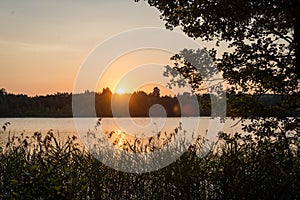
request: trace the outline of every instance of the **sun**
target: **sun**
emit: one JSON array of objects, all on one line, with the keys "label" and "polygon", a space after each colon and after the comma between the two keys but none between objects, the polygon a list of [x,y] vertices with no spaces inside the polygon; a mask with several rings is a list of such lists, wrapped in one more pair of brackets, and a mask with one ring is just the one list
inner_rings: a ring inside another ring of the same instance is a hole
[{"label": "sun", "polygon": [[120,95],[125,93],[125,90],[122,88],[118,88],[116,91],[117,94],[121,94]]}]

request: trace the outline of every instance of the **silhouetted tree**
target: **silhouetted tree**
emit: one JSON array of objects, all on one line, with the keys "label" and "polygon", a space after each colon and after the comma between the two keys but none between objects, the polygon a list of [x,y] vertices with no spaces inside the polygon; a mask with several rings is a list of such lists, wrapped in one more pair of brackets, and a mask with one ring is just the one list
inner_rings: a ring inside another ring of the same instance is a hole
[{"label": "silhouetted tree", "polygon": [[[250,93],[256,95],[252,100],[252,105],[257,104],[257,108],[261,108],[261,104],[258,100],[264,93],[277,94],[285,97],[285,103],[289,102],[291,108],[300,107],[295,101],[288,97],[298,96],[299,62],[299,21],[300,5],[299,0],[243,0],[231,1],[227,0],[221,1],[198,1],[194,0],[186,1],[156,1],[148,0],[149,5],[157,8],[161,13],[161,17],[166,23],[167,29],[172,29],[178,26],[189,36],[195,38],[199,38],[206,41],[215,41],[218,48],[222,41],[221,57],[217,57],[217,49],[209,50],[209,53],[215,62],[219,70],[223,73],[223,77],[232,87],[227,91],[231,94],[244,93]],[[198,57],[202,53],[197,50],[184,50],[170,58],[175,61],[172,68],[178,71],[194,89],[198,89],[203,80],[199,74],[199,70],[192,66],[188,58],[193,57]],[[256,117],[258,112],[272,112],[268,109],[248,109],[249,101],[239,102],[239,113],[246,117]],[[283,116],[290,111],[287,106],[277,105],[278,112],[278,116]],[[224,49],[227,44],[227,51]]]},{"label": "silhouetted tree", "polygon": [[7,94],[6,90],[4,89],[6,88],[1,88],[0,91],[0,96],[3,96]]},{"label": "silhouetted tree", "polygon": [[103,88],[102,94],[105,96],[111,96],[112,94],[111,90],[107,87],[108,88]]},{"label": "silhouetted tree", "polygon": [[[86,104],[94,103],[93,99],[95,96],[95,105],[96,115],[99,117],[112,117],[113,115],[131,117],[148,117],[151,106],[155,104],[159,104],[163,106],[166,111],[168,117],[178,117],[182,115],[194,116],[195,113],[191,112],[182,112],[180,106],[196,105],[191,95],[187,93],[173,97],[167,96],[160,97],[140,91],[125,95],[112,94],[109,88],[104,88],[102,92],[97,92],[94,96],[94,92],[86,92],[73,95],[74,98],[80,102],[79,107],[80,105],[78,116],[86,117],[91,115],[92,111],[86,110]],[[4,88],[0,94],[0,117],[72,117],[72,95],[71,93],[63,93],[49,94],[45,96],[36,96],[32,97],[22,94],[13,94],[7,93]],[[261,105],[260,109],[255,109],[256,111],[260,110],[260,112],[253,112],[251,108],[254,104],[249,102],[251,102],[258,98],[254,95],[239,94],[241,95],[229,95],[228,102],[228,114],[235,117],[248,116],[250,112],[256,116],[276,116],[276,112],[274,112],[272,108],[264,112],[265,107],[273,107],[278,105],[276,104],[284,105],[286,104],[285,99],[291,99],[290,97],[274,95],[263,95],[259,102]],[[209,94],[205,94],[198,96],[200,112],[202,116],[210,116],[211,112],[211,103]],[[241,114],[237,108],[246,103],[248,111]],[[297,116],[297,108],[296,106],[288,116]],[[292,96],[294,101],[299,103],[299,95],[297,96]],[[116,106],[114,109],[115,113],[112,113],[112,106]],[[178,99],[181,100],[182,105],[179,105]],[[130,116],[127,113],[128,105]]]},{"label": "silhouetted tree", "polygon": [[153,90],[152,95],[156,97],[160,97],[160,89],[158,87],[154,87]]},{"label": "silhouetted tree", "polygon": [[[236,83],[242,80],[241,88],[246,89],[243,84],[249,83],[254,84],[260,84],[266,88],[270,88],[278,90],[285,89],[292,89],[295,85],[295,80],[300,78],[300,7],[299,0],[237,0],[233,1],[229,0],[215,1],[206,0],[200,1],[196,0],[182,1],[178,0],[174,1],[160,1],[148,0],[149,5],[157,8],[161,13],[161,17],[166,23],[166,28],[173,29],[178,26],[190,37],[202,39],[206,41],[216,41],[216,46],[219,46],[220,42],[226,42],[232,53],[224,53],[218,67],[224,72],[224,77],[232,83]],[[236,76],[240,72],[244,73]]]}]

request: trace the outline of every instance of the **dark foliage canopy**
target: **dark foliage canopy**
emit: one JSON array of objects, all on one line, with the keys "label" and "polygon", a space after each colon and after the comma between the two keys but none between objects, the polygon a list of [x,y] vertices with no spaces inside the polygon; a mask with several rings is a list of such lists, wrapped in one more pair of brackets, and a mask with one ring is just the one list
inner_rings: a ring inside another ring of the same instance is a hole
[{"label": "dark foliage canopy", "polygon": [[[161,13],[161,17],[166,23],[166,28],[171,29],[179,27],[190,37],[202,39],[206,41],[216,41],[216,48],[222,42],[226,44],[228,49],[216,62],[219,70],[223,72],[224,77],[230,84],[235,85],[244,92],[251,92],[264,93],[268,92],[281,93],[290,93],[297,88],[300,75],[300,58],[299,54],[300,34],[299,18],[300,12],[300,0],[222,0],[218,1],[204,0],[177,0],[173,1],[163,0],[148,0],[149,5],[157,8]],[[215,56],[216,49],[210,50],[211,56]]]}]

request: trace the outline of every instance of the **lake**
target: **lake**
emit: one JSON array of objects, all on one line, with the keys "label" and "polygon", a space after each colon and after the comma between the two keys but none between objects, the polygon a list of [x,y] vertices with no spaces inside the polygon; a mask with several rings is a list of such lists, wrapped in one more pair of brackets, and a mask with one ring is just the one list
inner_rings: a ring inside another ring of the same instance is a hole
[{"label": "lake", "polygon": [[241,125],[240,123],[233,127],[232,127],[239,119],[234,120],[227,118],[224,123],[220,123],[220,118],[211,119],[210,117],[185,117],[181,118],[102,118],[99,126],[95,128],[95,126],[98,120],[97,118],[0,118],[0,125],[2,126],[6,122],[10,122],[10,124],[7,128],[4,134],[0,136],[3,140],[8,132],[12,135],[18,136],[22,133],[25,135],[31,136],[35,132],[40,132],[45,135],[51,129],[61,140],[65,140],[68,136],[72,137],[74,135],[79,138],[81,138],[89,131],[100,132],[123,131],[135,137],[148,137],[160,131],[163,132],[172,132],[177,127],[181,126],[184,131],[186,129],[187,137],[197,135],[205,135],[208,129],[208,134],[207,138],[214,141],[216,138],[216,134],[221,130],[230,133],[241,132]]}]

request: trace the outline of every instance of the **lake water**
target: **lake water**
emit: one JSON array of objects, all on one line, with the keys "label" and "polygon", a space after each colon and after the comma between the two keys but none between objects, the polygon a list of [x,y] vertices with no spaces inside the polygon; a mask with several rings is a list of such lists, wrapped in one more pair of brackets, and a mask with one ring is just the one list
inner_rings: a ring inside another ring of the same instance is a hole
[{"label": "lake water", "polygon": [[239,119],[234,120],[227,118],[223,124],[218,118],[212,119],[209,117],[193,117],[189,118],[184,118],[103,118],[100,122],[100,126],[94,128],[98,120],[97,118],[24,118],[0,118],[0,125],[2,126],[6,122],[10,122],[10,124],[7,128],[4,134],[0,135],[3,139],[8,132],[12,135],[18,135],[22,134],[30,136],[35,132],[40,132],[45,135],[49,130],[53,130],[54,133],[58,135],[60,139],[64,140],[69,136],[75,135],[76,137],[81,138],[89,131],[100,132],[123,131],[135,137],[148,137],[160,131],[163,132],[172,132],[175,128],[180,126],[189,136],[200,135],[205,135],[207,132],[207,138],[215,141],[217,133],[221,130],[230,133],[241,132],[241,124],[232,127]]}]

